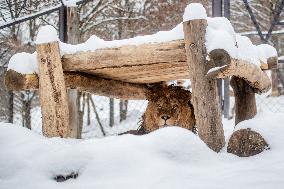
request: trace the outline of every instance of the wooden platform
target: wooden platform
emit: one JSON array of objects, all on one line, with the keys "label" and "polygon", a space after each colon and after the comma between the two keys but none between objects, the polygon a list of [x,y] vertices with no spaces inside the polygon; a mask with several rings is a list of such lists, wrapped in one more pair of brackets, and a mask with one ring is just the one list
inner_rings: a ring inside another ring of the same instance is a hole
[{"label": "wooden platform", "polygon": [[[74,54],[64,55],[62,59],[63,70],[70,72],[81,72],[95,75],[99,77],[131,83],[145,83],[143,84],[180,79],[189,79],[189,70],[186,62],[185,45],[184,40],[177,40],[175,41],[163,43],[146,44],[137,46],[125,46],[117,48],[99,49],[93,52],[82,52]],[[262,64],[261,68],[264,70],[268,69],[268,64]]]},{"label": "wooden platform", "polygon": [[184,44],[184,40],[180,40],[176,41],[162,43],[148,44],[136,46],[125,46],[118,48],[99,49],[93,52],[84,52],[73,54],[63,56],[62,60],[63,70],[66,71],[71,71],[82,72],[95,75],[104,78],[116,80],[131,83],[154,83],[164,81],[179,79],[188,79],[189,74],[186,59]]}]

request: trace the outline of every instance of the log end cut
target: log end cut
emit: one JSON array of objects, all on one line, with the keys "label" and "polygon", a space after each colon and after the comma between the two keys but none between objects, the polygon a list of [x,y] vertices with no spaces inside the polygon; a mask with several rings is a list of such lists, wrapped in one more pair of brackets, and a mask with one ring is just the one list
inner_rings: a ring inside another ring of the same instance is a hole
[{"label": "log end cut", "polygon": [[264,138],[258,133],[249,128],[247,129],[241,129],[233,133],[229,141],[227,149],[227,152],[230,153],[234,154],[240,157],[247,157],[255,155],[260,153],[266,149],[268,149],[268,145]]}]

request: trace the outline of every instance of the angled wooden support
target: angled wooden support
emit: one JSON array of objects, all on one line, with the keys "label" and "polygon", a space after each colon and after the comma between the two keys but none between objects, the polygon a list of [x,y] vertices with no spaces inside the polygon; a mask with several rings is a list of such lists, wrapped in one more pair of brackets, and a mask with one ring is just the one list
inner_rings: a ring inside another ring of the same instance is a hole
[{"label": "angled wooden support", "polygon": [[65,83],[63,73],[59,48],[58,42],[52,42],[50,43],[39,44],[36,46],[37,54],[37,58],[39,66],[39,91],[41,107],[42,116],[43,124],[42,128],[44,136],[51,137],[68,137],[70,132],[69,125],[69,114]]},{"label": "angled wooden support", "polygon": [[259,93],[260,94],[268,91],[271,87],[271,82],[268,76],[262,71],[260,67],[256,65],[243,60],[240,60],[232,58],[229,55],[225,50],[221,49],[217,49],[212,51],[209,53],[209,59],[210,59],[207,65],[207,77],[210,78],[227,78],[231,76],[235,76],[239,78],[243,78],[253,89],[255,93]]},{"label": "angled wooden support", "polygon": [[194,112],[196,119],[196,123],[198,130],[199,135],[202,140],[208,145],[208,147],[217,152],[219,152],[225,144],[224,132],[222,125],[221,112],[218,100],[217,85],[216,79],[206,77],[207,72],[206,65],[206,56],[205,37],[207,22],[205,19],[200,19],[198,20],[194,20],[188,21],[183,23],[184,34],[186,54],[189,71],[189,75],[192,85],[192,101],[194,108]]},{"label": "angled wooden support", "polygon": [[[220,49],[216,49],[209,53],[209,62],[207,65],[207,78],[227,78],[232,76],[231,85],[234,91],[235,96],[236,108],[236,114],[235,125],[242,121],[253,118],[257,114],[255,98],[255,93],[261,94],[268,91],[271,87],[271,82],[269,78],[264,71],[260,70],[262,69],[256,65],[243,60],[237,60],[230,57],[228,53],[224,50]],[[274,63],[269,63],[269,68],[273,67]]]},{"label": "angled wooden support", "polygon": [[[146,99],[145,94],[146,90],[148,90],[147,85],[143,84],[135,84],[118,81],[107,79],[100,78],[89,74],[72,72],[64,72],[64,78],[66,87],[73,89],[77,88],[79,91],[83,91],[91,93],[97,95],[101,96],[105,96],[113,98],[129,100],[142,100]],[[7,88],[13,90],[17,91],[26,90],[39,90],[39,77],[35,74],[21,74],[13,70],[7,70],[5,77],[5,84]]]}]

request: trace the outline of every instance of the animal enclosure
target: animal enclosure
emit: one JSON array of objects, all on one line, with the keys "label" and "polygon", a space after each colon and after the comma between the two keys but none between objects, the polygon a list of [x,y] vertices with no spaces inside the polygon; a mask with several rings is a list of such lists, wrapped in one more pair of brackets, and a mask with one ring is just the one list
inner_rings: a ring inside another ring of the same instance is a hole
[{"label": "animal enclosure", "polygon": [[[267,46],[256,47],[246,41],[245,37],[237,36],[238,40],[229,47],[218,46],[218,36],[215,31],[210,33],[210,28],[220,27],[220,21],[228,27],[232,27],[227,20],[208,19],[204,8],[199,4],[190,4],[186,10],[183,23],[177,26],[172,32],[183,33],[185,39],[151,43],[137,44],[134,39],[121,41],[122,45],[113,47],[111,45],[106,48],[95,48],[86,52],[75,51],[66,44],[59,44],[56,32],[53,28],[47,26],[42,28],[39,32],[36,43],[36,54],[27,55],[32,61],[28,64],[38,64],[39,69],[38,74],[28,74],[18,73],[15,67],[15,71],[11,69],[6,73],[5,82],[7,87],[12,90],[39,90],[42,116],[43,120],[42,129],[44,135],[50,137],[58,136],[63,137],[75,136],[73,132],[83,128],[71,120],[76,116],[80,117],[72,108],[68,102],[73,89],[84,91],[98,95],[127,100],[143,100],[148,89],[148,84],[180,79],[190,79],[192,88],[192,101],[199,137],[213,150],[217,152],[225,145],[224,133],[221,120],[220,102],[218,98],[217,79],[232,77],[232,84],[236,100],[236,123],[254,117],[257,113],[256,108],[255,93],[261,94],[268,91],[271,87],[270,79],[262,70],[273,69],[277,66],[278,59],[273,47]],[[237,53],[245,53],[240,47],[248,45],[261,51],[267,51],[272,48],[272,53],[264,57],[259,57],[258,64],[244,56],[237,56],[232,53],[232,48],[240,52]],[[14,57],[11,67],[15,66],[19,58]],[[196,18],[195,14],[196,10],[203,13]],[[209,38],[205,41],[206,35],[213,35],[213,39]],[[73,48],[77,49],[82,46],[86,49],[91,48],[83,45]],[[50,37],[44,36],[50,32]],[[153,39],[159,36],[153,35]],[[72,7],[69,11],[74,11]],[[250,137],[250,133],[245,136]]]}]

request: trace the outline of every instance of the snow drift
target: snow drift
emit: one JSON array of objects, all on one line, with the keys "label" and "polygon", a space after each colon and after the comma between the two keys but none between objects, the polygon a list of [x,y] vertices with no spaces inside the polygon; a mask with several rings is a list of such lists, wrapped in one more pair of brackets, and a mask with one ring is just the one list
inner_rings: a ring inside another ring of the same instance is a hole
[{"label": "snow drift", "polygon": [[[283,125],[284,119],[284,114],[265,114],[239,124],[239,128],[251,127],[261,133],[269,142],[271,149],[253,157],[242,158],[226,153],[225,149],[219,153],[213,152],[196,136],[189,131],[176,127],[165,128],[144,136],[135,136],[129,135],[108,137],[101,139],[77,140],[73,139],[45,138],[19,126],[4,123],[0,124],[0,189],[44,188],[48,189],[59,188],[93,188],[125,188],[164,188],[196,188],[224,189],[233,188],[256,188],[260,189],[275,188],[284,188],[284,162],[283,157],[284,153],[283,144],[284,140],[283,135],[284,129]],[[60,174],[69,174],[77,171],[79,175],[77,179],[71,179],[61,183],[54,182],[53,177]],[[228,136],[232,133],[233,126],[231,122],[225,122],[224,128]]]}]

